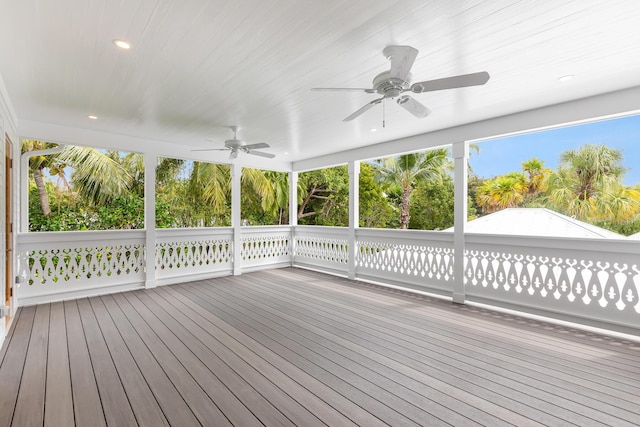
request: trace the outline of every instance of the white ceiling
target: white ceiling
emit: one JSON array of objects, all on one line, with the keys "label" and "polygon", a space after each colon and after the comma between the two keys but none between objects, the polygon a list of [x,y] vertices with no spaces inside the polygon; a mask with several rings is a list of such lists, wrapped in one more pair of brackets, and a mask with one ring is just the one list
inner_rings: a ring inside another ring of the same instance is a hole
[{"label": "white ceiling", "polygon": [[[232,135],[224,126],[239,125],[241,137],[249,143],[267,142],[280,161],[295,161],[368,145],[640,85],[640,0],[430,0],[172,0],[0,0],[0,72],[18,117],[18,130],[22,121],[53,123],[73,128],[89,129],[185,146],[185,150],[220,145]],[[382,109],[380,104],[350,123],[341,120],[377,96],[372,94],[344,92],[311,92],[312,87],[370,87],[374,76],[390,67],[381,52],[386,45],[410,45],[420,50],[412,71],[415,82],[486,70],[492,75],[487,85],[414,95],[434,112],[425,119],[417,119],[392,102],[386,105],[386,129],[382,129]],[[128,51],[119,50],[111,43],[115,39],[127,39],[134,47]],[[576,75],[569,83],[556,80],[567,73]],[[88,120],[90,113],[98,116],[99,120]]]}]

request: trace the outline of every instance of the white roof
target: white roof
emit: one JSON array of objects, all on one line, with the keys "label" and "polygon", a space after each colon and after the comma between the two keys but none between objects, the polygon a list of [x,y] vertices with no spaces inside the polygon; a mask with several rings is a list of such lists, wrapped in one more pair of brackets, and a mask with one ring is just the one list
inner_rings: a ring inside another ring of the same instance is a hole
[{"label": "white roof", "polygon": [[[553,237],[584,238],[626,239],[626,237],[616,233],[575,219],[545,208],[508,208],[470,221],[466,224],[465,231],[471,233],[498,234]],[[446,230],[452,231],[453,227]]]},{"label": "white roof", "polygon": [[627,237],[629,239],[636,240],[640,240],[640,232],[633,234]]}]

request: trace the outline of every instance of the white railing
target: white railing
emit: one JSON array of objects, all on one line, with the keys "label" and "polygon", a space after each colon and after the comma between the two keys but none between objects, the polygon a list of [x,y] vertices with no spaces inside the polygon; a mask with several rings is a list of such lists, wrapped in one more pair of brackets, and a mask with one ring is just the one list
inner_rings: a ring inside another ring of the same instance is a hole
[{"label": "white railing", "polygon": [[357,254],[356,261],[356,276],[360,278],[393,284],[450,296],[452,291],[453,273],[453,233],[430,231],[374,229],[356,229]]},{"label": "white railing", "polygon": [[507,236],[468,234],[466,238],[465,269],[465,284],[467,297],[472,300],[545,314],[552,313],[556,317],[574,320],[578,318],[587,323],[609,323],[636,329],[640,328],[640,242],[629,240],[614,240],[566,238],[546,238],[523,236]]},{"label": "white railing", "polygon": [[17,294],[21,305],[82,296],[93,293],[104,293],[107,289],[111,292],[142,287],[144,283],[144,269],[145,233],[141,231],[88,231],[84,232],[56,232],[19,234],[17,238],[18,275],[19,279]]},{"label": "white railing", "polygon": [[260,226],[256,227],[241,227],[241,250],[240,254],[242,269],[244,271],[253,271],[258,269],[271,268],[275,268],[283,266],[290,266],[292,261],[291,240],[291,227],[287,226]]},{"label": "white railing", "polygon": [[[573,239],[467,234],[465,238],[464,277],[466,296],[468,300],[597,325],[611,325],[615,329],[640,333],[640,242],[628,240]],[[17,294],[21,305],[143,287],[145,282],[145,231],[101,231],[97,232],[34,233],[19,234],[17,249],[20,281]],[[455,284],[453,234],[446,232],[373,229],[355,229],[355,277],[451,296]],[[290,265],[316,269],[345,276],[349,271],[349,233],[347,228],[314,226],[241,227],[240,232],[239,272]],[[159,285],[234,274],[233,229],[229,228],[155,230],[155,279]]]},{"label": "white railing", "polygon": [[183,282],[189,280],[196,280],[231,274],[233,265],[233,229],[229,227],[214,228],[159,229],[156,232],[155,256],[155,272],[157,284],[162,285]]},{"label": "white railing", "polygon": [[318,269],[337,274],[346,275],[348,271],[348,261],[349,257],[348,248],[348,229],[343,227],[305,226],[296,226],[294,229],[295,248],[294,255],[294,265]]}]

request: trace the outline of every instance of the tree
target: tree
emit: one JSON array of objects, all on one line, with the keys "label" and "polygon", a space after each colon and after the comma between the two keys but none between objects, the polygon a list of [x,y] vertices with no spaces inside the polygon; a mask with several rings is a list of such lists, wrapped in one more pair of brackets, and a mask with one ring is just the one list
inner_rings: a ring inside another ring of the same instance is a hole
[{"label": "tree", "polygon": [[606,221],[612,223],[617,223],[628,221],[640,212],[640,192],[626,187],[621,184],[624,172],[622,165],[622,155],[620,151],[603,145],[594,145],[588,144],[582,146],[578,149],[565,151],[561,156],[561,162],[556,172],[550,175],[548,180],[549,186],[548,203],[555,209],[561,212],[588,222]]},{"label": "tree", "polygon": [[476,189],[476,200],[484,211],[490,213],[498,211],[503,209],[516,207],[523,202],[527,191],[527,182],[524,174],[517,172],[513,172],[506,175],[496,177],[490,180],[485,181]]},{"label": "tree", "polygon": [[[127,193],[132,177],[124,167],[116,160],[106,153],[89,147],[67,146],[60,153],[43,156],[34,156],[30,158],[30,170],[37,188],[40,205],[43,215],[47,218],[51,213],[49,198],[44,181],[44,171],[49,170],[50,174],[58,176],[70,193],[84,197],[86,201],[95,205],[103,205]],[[22,153],[54,147],[56,144],[33,140],[22,140]],[[72,169],[69,183],[65,175],[67,169]]]},{"label": "tree", "polygon": [[378,181],[383,183],[383,186],[396,186],[400,191],[400,229],[407,229],[410,221],[410,209],[411,195],[414,188],[418,181],[425,180],[433,180],[437,182],[442,182],[443,177],[452,169],[452,163],[448,155],[448,151],[445,147],[428,151],[413,153],[382,159],[376,166],[376,174]]},{"label": "tree", "polygon": [[256,169],[244,168],[242,172],[242,218],[252,224],[267,225],[288,223],[288,195],[289,189],[288,178],[288,174],[284,172],[267,171]]},{"label": "tree", "polygon": [[526,177],[527,183],[527,193],[531,199],[538,195],[540,193],[546,190],[548,184],[547,180],[552,171],[549,169],[544,167],[544,162],[534,157],[526,161],[522,162],[522,169]]},{"label": "tree", "polygon": [[[454,182],[452,177],[445,177],[441,183],[433,181],[421,181],[416,187],[412,195],[411,204],[411,218],[409,226],[410,229],[430,230],[442,230],[453,226],[455,214],[454,205]],[[473,219],[476,215],[476,210],[469,197],[467,210],[468,218]]]},{"label": "tree", "polygon": [[299,198],[298,219],[300,224],[335,226],[348,226],[348,198],[349,194],[348,173],[346,165],[300,173],[298,181],[298,192]]},{"label": "tree", "polygon": [[375,171],[369,163],[363,162],[360,164],[359,187],[359,224],[361,227],[376,228],[385,228],[394,214],[393,209],[388,200],[385,196],[379,184],[375,179]]}]

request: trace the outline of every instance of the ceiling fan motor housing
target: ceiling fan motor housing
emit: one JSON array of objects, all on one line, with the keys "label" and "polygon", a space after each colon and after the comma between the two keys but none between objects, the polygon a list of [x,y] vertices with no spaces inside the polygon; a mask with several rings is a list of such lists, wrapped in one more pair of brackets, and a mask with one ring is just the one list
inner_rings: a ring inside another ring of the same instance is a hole
[{"label": "ceiling fan motor housing", "polygon": [[402,92],[410,87],[410,82],[411,76],[409,75],[406,80],[390,77],[390,71],[386,71],[379,74],[373,79],[373,87],[377,93],[387,98],[397,98]]}]

